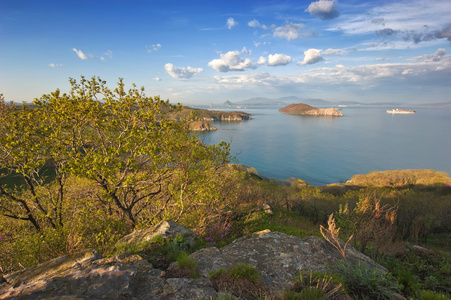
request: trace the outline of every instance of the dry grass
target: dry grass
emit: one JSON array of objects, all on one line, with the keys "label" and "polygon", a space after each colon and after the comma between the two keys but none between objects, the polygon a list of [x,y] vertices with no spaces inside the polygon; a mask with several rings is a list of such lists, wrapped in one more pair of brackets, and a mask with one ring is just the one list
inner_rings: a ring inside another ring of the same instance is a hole
[{"label": "dry grass", "polygon": [[328,221],[328,227],[327,229],[321,225],[320,224],[320,229],[321,233],[326,240],[337,249],[345,261],[347,261],[346,254],[346,249],[348,244],[353,237],[353,235],[350,236],[346,243],[345,242],[343,246],[341,242],[340,244],[339,234],[340,228],[337,228],[335,223],[335,219],[333,218],[333,214],[330,214]]}]

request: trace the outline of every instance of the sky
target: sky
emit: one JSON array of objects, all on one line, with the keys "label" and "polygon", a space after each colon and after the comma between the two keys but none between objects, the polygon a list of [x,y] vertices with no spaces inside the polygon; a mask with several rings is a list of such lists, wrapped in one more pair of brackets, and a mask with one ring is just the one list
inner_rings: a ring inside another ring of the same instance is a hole
[{"label": "sky", "polygon": [[63,92],[69,91],[69,78],[100,76],[112,89],[121,77],[129,88],[133,82],[139,87],[144,86],[147,96],[156,96],[186,105],[203,104],[221,104],[227,100],[236,102],[255,97],[279,98],[289,96],[321,99],[329,101],[394,102],[413,104],[451,102],[451,0],[368,1],[346,0],[328,1],[240,0],[219,1],[131,0],[0,0],[0,91],[7,101],[28,102],[59,89]]}]

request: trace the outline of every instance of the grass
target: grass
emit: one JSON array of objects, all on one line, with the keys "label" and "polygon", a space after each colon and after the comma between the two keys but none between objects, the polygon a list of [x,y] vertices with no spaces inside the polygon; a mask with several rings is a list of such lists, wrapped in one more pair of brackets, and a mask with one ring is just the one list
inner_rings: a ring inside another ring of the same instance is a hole
[{"label": "grass", "polygon": [[272,299],[272,290],[267,286],[260,282],[260,274],[255,268],[248,264],[239,264],[226,269],[219,269],[210,273],[209,278],[216,290],[227,295],[232,295],[240,299]]},{"label": "grass", "polygon": [[262,211],[245,213],[237,223],[233,225],[232,231],[233,230],[240,235],[244,235],[263,230],[268,229],[272,231],[284,233],[288,235],[293,235],[301,238],[309,236],[321,236],[318,226],[314,225],[313,222],[302,216],[297,215],[296,213],[282,208],[273,208],[274,213],[273,215],[269,215]]}]

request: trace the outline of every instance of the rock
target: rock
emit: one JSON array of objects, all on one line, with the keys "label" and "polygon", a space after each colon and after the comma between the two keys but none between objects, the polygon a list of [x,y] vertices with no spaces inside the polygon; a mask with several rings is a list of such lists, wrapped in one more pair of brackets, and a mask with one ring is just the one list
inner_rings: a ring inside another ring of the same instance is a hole
[{"label": "rock", "polygon": [[273,215],[273,211],[272,207],[268,202],[267,204],[266,202],[262,204],[263,210],[264,210],[266,214]]},{"label": "rock", "polygon": [[101,258],[101,254],[91,248],[74,255],[60,257],[34,267],[21,271],[19,271],[3,276],[7,283],[15,287],[21,284],[26,284],[29,282],[34,282],[42,280],[44,281],[54,277],[57,273],[58,276],[63,276],[72,272],[76,268],[85,266],[98,259]]},{"label": "rock", "polygon": [[[324,272],[326,269],[325,264],[332,266],[338,260],[342,258],[336,249],[322,238],[316,237],[300,238],[266,230],[239,239],[220,249],[213,247],[202,249],[190,255],[197,263],[202,278],[171,278],[170,269],[175,263],[167,270],[156,269],[139,255],[125,253],[104,259],[96,250],[89,249],[74,255],[60,257],[35,267],[3,276],[6,281],[0,285],[0,299],[213,299],[217,297],[217,292],[208,278],[209,272],[243,263],[252,265],[259,271],[263,284],[277,291],[289,287],[300,269],[305,273],[310,270]],[[165,221],[152,228],[138,230],[122,239],[124,243],[139,242],[152,239],[156,234],[166,238],[181,234],[189,238],[194,236],[189,230],[170,221]],[[353,264],[361,263],[365,266],[386,271],[384,268],[348,245],[346,252],[347,261]]]},{"label": "rock", "polygon": [[213,131],[217,130],[217,128],[209,124],[208,122],[204,121],[194,121],[190,123],[190,130],[195,131]]},{"label": "rock", "polygon": [[[142,290],[148,291],[151,285],[155,295],[157,291],[161,291],[164,283],[160,276],[160,270],[152,269],[151,265],[136,255],[127,256],[122,254],[115,257],[102,259],[96,251],[88,250],[74,257],[70,256],[64,256],[30,269],[20,272],[19,276],[13,273],[15,281],[11,281],[7,278],[9,285],[3,288],[0,293],[0,299],[38,299],[55,297],[55,299],[65,298],[72,299],[80,298],[86,299],[119,298],[130,299]],[[140,286],[143,282],[146,282],[145,286]],[[154,286],[156,282],[158,289]]]},{"label": "rock", "polygon": [[156,236],[160,236],[165,239],[169,239],[174,238],[177,236],[181,236],[190,244],[194,243],[195,238],[195,234],[185,226],[177,224],[169,220],[165,220],[154,226],[150,228],[138,229],[122,238],[116,243],[115,247],[133,244],[139,244],[145,242],[151,242]]},{"label": "rock", "polygon": [[208,279],[204,278],[199,279],[183,278],[172,278],[166,280],[166,283],[163,288],[163,294],[165,297],[165,299],[212,299],[216,297],[217,293]]},{"label": "rock", "polygon": [[[165,279],[161,277],[161,270],[155,269],[138,255],[122,254],[114,257],[91,260],[86,260],[81,264],[56,263],[43,265],[20,272],[25,280],[15,284],[4,285],[0,291],[0,299],[209,299],[215,297],[217,293],[208,279],[171,278]],[[58,262],[71,262],[75,260],[67,255],[54,260]],[[35,276],[38,269],[45,273],[45,276]],[[60,266],[70,266],[72,267],[59,268]],[[98,257],[95,255],[90,258]]]},{"label": "rock", "polygon": [[301,104],[291,104],[282,108],[279,109],[280,112],[287,114],[305,115],[314,116],[343,116],[343,114],[340,109],[334,108],[325,108],[327,109],[316,108],[305,104],[299,103]]},{"label": "rock", "polygon": [[[200,272],[203,276],[207,277],[210,272],[222,268],[227,268],[240,263],[250,264],[260,272],[263,283],[278,289],[282,289],[288,287],[300,269],[303,271],[313,271],[326,272],[326,264],[330,266],[334,265],[338,259],[343,259],[336,249],[324,239],[317,237],[310,237],[302,239],[276,232],[271,232],[268,230],[252,234],[251,236],[239,238],[230,244],[220,249],[214,247],[199,250],[190,256],[197,261]],[[356,264],[360,263],[368,267],[380,269],[386,272],[386,269],[373,261],[369,258],[348,245],[346,249],[346,256],[349,263]]]}]

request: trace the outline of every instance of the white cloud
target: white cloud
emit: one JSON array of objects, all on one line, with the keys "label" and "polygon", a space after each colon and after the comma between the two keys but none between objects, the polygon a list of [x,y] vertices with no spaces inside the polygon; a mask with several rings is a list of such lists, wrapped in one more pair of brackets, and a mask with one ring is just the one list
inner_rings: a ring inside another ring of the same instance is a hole
[{"label": "white cloud", "polygon": [[248,22],[248,26],[254,28],[261,28],[265,30],[267,30],[269,27],[265,25],[261,24],[260,24],[258,20],[254,19],[254,20]]},{"label": "white cloud", "polygon": [[112,57],[113,55],[111,50],[106,51],[103,55],[103,56],[98,57],[92,56],[89,57],[91,58],[99,58],[101,61],[105,61],[107,58],[112,59]]},{"label": "white cloud", "polygon": [[260,56],[258,62],[257,63],[258,65],[262,65],[262,64],[266,63],[266,58],[262,56]]},{"label": "white cloud", "polygon": [[271,43],[269,42],[265,42],[267,41],[263,42],[253,42],[255,47],[257,48],[262,45],[268,45]]},{"label": "white cloud", "polygon": [[[447,27],[450,23],[451,7],[449,0],[412,0],[407,2],[403,1],[399,2],[389,1],[384,4],[374,7],[366,11],[362,11],[357,15],[348,15],[343,17],[336,27],[329,30],[341,31],[350,35],[360,35],[374,33],[378,32],[384,36],[398,37],[399,40],[409,40],[409,44],[438,39],[445,39],[449,38],[451,27]],[[408,47],[407,42],[405,47]]]},{"label": "white cloud", "polygon": [[165,64],[165,71],[171,76],[175,78],[183,78],[187,79],[193,77],[194,75],[199,73],[203,71],[203,69],[201,68],[192,68],[188,66],[189,67],[177,67],[170,63],[166,63],[168,64]]},{"label": "white cloud", "polygon": [[249,58],[244,59],[238,56],[244,52],[248,52],[244,47],[243,51],[230,51],[224,54],[220,54],[220,59],[214,59],[207,64],[214,69],[219,72],[240,71],[247,69],[255,69],[256,67]]},{"label": "white cloud", "polygon": [[330,48],[326,50],[321,52],[322,55],[329,56],[343,56],[348,54],[348,52],[344,50],[340,49],[332,49]]},{"label": "white cloud", "polygon": [[158,44],[147,45],[145,46],[147,50],[147,52],[152,53],[150,52],[157,51],[160,49],[161,49],[161,44],[158,43]]},{"label": "white cloud", "polygon": [[378,63],[349,67],[342,65],[331,66],[299,71],[290,74],[280,75],[272,75],[267,73],[235,74],[224,76],[215,76],[216,88],[223,92],[240,90],[241,94],[258,91],[256,97],[262,93],[277,95],[291,93],[301,93],[332,100],[337,98],[337,94],[344,95],[343,99],[361,101],[363,95],[367,101],[381,101],[380,90],[386,91],[388,98],[399,101],[397,94],[402,88],[402,94],[406,101],[419,102],[429,99],[437,92],[445,95],[449,90],[449,78],[451,78],[451,54],[444,54],[439,61],[432,61],[433,52],[429,61],[397,63]]},{"label": "white cloud", "polygon": [[64,66],[62,64],[58,64],[50,63],[49,66],[53,68],[58,68]]},{"label": "white cloud", "polygon": [[271,55],[271,53],[268,57],[268,65],[271,66],[287,65],[288,64],[291,62],[291,57],[287,55],[281,54],[277,54]]},{"label": "white cloud", "polygon": [[270,86],[277,85],[280,81],[278,78],[273,76],[268,73],[264,72],[265,73],[249,74],[238,75],[222,76],[214,76],[215,81],[224,85],[239,86],[259,85]]},{"label": "white cloud", "polygon": [[161,81],[162,79],[158,77],[154,77],[156,78],[152,78],[152,80],[157,81]]},{"label": "white cloud", "polygon": [[441,60],[447,53],[447,52],[444,48],[440,48],[433,54],[427,54],[415,57],[408,59],[411,61],[430,61],[437,62]]},{"label": "white cloud", "polygon": [[77,50],[76,48],[71,49],[75,52],[80,59],[85,60],[88,58],[81,50]]},{"label": "white cloud", "polygon": [[238,25],[238,22],[231,17],[227,19],[227,26],[229,30]]},{"label": "white cloud", "polygon": [[299,65],[303,65],[312,64],[319,62],[323,60],[323,58],[321,54],[321,50],[311,48],[306,51],[304,51],[304,54],[305,56],[303,61],[298,63]]},{"label": "white cloud", "polygon": [[305,28],[305,24],[289,23],[285,25],[280,27],[277,27],[274,32],[274,37],[283,38],[287,39],[289,41],[299,38],[307,38],[312,36],[314,32],[308,31],[304,32],[300,30]]},{"label": "white cloud", "polygon": [[339,14],[338,12],[335,8],[336,1],[322,0],[318,0],[320,1],[312,2],[305,11],[324,20],[328,19],[332,19],[338,16]]}]

